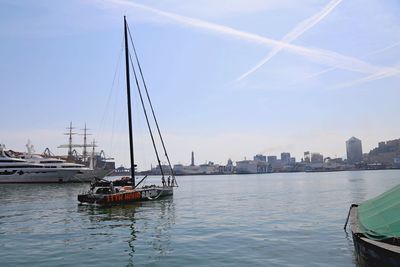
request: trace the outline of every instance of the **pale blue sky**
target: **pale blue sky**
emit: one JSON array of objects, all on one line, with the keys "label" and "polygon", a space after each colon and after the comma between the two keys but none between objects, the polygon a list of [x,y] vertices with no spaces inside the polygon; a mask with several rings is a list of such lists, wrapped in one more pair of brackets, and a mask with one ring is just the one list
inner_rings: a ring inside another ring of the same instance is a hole
[{"label": "pale blue sky", "polygon": [[[138,1],[119,0],[99,1],[24,1],[2,0],[0,4],[0,75],[2,95],[2,126],[0,130],[0,141],[11,149],[24,150],[27,138],[31,140],[39,153],[47,146],[59,155],[67,151],[55,148],[68,140],[61,134],[71,120],[80,129],[86,122],[102,148],[119,163],[128,163],[126,107],[123,66],[119,60],[122,51],[123,15],[127,16],[139,52],[145,75],[173,163],[189,163],[191,150],[195,151],[197,164],[209,160],[224,164],[228,158],[240,160],[258,153],[277,155],[287,150],[299,159],[304,151],[320,152],[327,156],[345,156],[345,140],[354,135],[361,139],[366,153],[379,141],[400,138],[398,123],[400,88],[400,3],[396,0],[323,0],[263,0],[231,1],[192,0]],[[142,141],[146,131],[143,124],[143,116],[135,105],[136,136],[140,169],[148,168],[154,161],[147,139]],[[277,45],[282,47],[269,61],[242,79],[243,75],[265,58]],[[117,68],[117,75],[113,87],[113,79]]]}]

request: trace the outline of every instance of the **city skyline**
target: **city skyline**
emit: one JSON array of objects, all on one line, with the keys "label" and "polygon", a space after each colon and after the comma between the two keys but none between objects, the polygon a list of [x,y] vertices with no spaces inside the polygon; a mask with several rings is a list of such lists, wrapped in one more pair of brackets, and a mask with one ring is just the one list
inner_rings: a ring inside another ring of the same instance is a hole
[{"label": "city skyline", "polygon": [[[195,151],[190,151],[190,160],[186,160],[189,162],[171,162],[172,166],[176,165],[193,166],[198,166],[211,163],[212,164],[223,165],[227,162],[250,161],[257,158],[257,160],[263,160],[269,163],[272,161],[277,161],[283,164],[290,164],[304,162],[306,163],[312,161],[313,156],[321,157],[321,162],[326,159],[338,159],[347,161],[350,164],[361,162],[363,157],[376,150],[387,143],[395,142],[399,143],[400,137],[392,140],[381,140],[372,148],[368,150],[363,150],[361,147],[363,141],[353,136],[344,142],[344,144],[347,155],[342,156],[334,155],[328,155],[322,151],[309,150],[302,152],[300,156],[296,156],[290,151],[282,151],[278,153],[258,153],[242,157],[244,158],[233,158],[229,157],[224,160],[216,161],[211,158],[200,162],[195,155]],[[111,154],[106,154],[102,148],[97,146],[97,143],[93,137],[93,141],[87,141],[88,150],[87,154],[91,154],[93,142],[94,140],[96,147],[96,153],[102,151],[107,158],[114,159]],[[38,154],[43,153],[44,149],[40,148],[38,149],[28,141],[24,147],[30,146],[31,151]],[[79,151],[76,152],[83,154],[76,147],[83,147],[83,143],[72,138],[72,146]],[[142,171],[147,169],[151,169],[159,165],[153,161],[149,166],[138,166],[139,170]],[[67,145],[64,144],[56,148],[66,151],[63,153],[54,155],[56,156],[67,156]],[[120,164],[116,161],[116,166],[121,166],[128,167],[130,164]],[[7,148],[20,152],[27,152],[23,149]],[[83,135],[76,132],[72,131],[72,136]],[[46,147],[46,151],[48,148],[52,154],[56,150]],[[161,165],[168,165],[166,161],[162,160]],[[351,160],[349,160],[349,153],[353,154]],[[354,156],[354,153],[361,153],[360,156]],[[354,142],[360,142],[354,148]],[[69,133],[64,133],[65,137]],[[76,127],[71,128],[76,130]],[[351,144],[349,148],[349,143]]]},{"label": "city skyline", "polygon": [[[399,138],[392,140],[387,140],[378,142],[374,148],[367,151],[364,151],[361,147],[362,141],[356,137],[352,136],[347,140],[345,142],[346,151],[347,155],[343,157],[327,155],[322,151],[304,151],[302,155],[298,158],[293,155],[290,151],[284,151],[277,154],[270,154],[266,153],[260,154],[254,154],[249,157],[245,157],[241,159],[237,159],[227,158],[226,162],[231,162],[254,160],[264,161],[269,163],[275,161],[279,161],[283,164],[290,164],[302,162],[308,162],[312,161],[312,156],[314,155],[322,158],[322,160],[329,159],[339,159],[347,161],[348,164],[353,164],[362,162],[364,156],[375,150],[383,144],[389,143],[393,141],[398,142]],[[224,162],[214,162],[212,159],[207,161],[201,162],[196,161],[195,155],[195,151],[191,151],[190,156],[190,163],[184,162],[186,163],[179,162],[174,164],[190,166],[198,166],[204,164],[214,163],[219,164],[224,164]],[[307,161],[306,157],[310,157]],[[350,154],[351,159],[348,158]],[[355,141],[358,144],[354,144]]]},{"label": "city skyline", "polygon": [[[311,0],[293,3],[293,1],[185,1],[73,1],[54,3],[50,1],[30,1],[18,2],[5,0],[1,4],[0,30],[3,48],[0,52],[0,75],[3,85],[3,109],[12,112],[13,116],[4,116],[0,133],[0,142],[12,149],[23,150],[29,138],[39,151],[50,146],[57,154],[63,151],[54,148],[65,142],[63,132],[70,120],[80,129],[86,123],[102,149],[119,163],[127,165],[129,156],[123,74],[119,64],[122,35],[122,16],[127,15],[142,63],[145,75],[171,160],[175,163],[186,163],[191,151],[195,151],[199,162],[212,161],[224,163],[228,158],[238,160],[258,154],[278,155],[285,150],[300,160],[304,151],[315,151],[331,157],[342,157],[346,155],[345,140],[354,135],[363,141],[363,150],[370,151],[379,141],[400,138],[400,130],[394,123],[398,110],[398,70],[400,23],[398,1],[370,1],[367,6],[361,1],[323,1]],[[134,105],[134,123],[136,130],[137,161],[140,166],[154,165],[151,148],[139,109]]]}]

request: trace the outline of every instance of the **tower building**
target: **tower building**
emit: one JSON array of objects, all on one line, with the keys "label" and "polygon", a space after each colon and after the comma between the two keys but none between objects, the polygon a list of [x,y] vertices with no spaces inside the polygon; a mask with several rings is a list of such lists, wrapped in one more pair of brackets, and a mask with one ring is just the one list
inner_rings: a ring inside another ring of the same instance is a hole
[{"label": "tower building", "polygon": [[191,155],[191,166],[195,166],[194,159],[194,153],[192,150]]},{"label": "tower building", "polygon": [[362,145],[361,140],[360,140],[353,136],[348,140],[346,141],[346,145],[347,159],[348,163],[352,164],[357,163],[362,161]]},{"label": "tower building", "polygon": [[287,165],[291,163],[291,156],[289,152],[282,152],[281,155],[281,159],[282,163]]}]

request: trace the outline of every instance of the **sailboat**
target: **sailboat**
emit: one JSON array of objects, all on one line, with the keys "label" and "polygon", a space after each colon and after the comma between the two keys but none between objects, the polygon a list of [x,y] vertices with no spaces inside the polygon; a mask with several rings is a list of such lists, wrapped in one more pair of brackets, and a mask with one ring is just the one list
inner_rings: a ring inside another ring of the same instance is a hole
[{"label": "sailboat", "polygon": [[[88,192],[78,195],[78,202],[83,203],[105,205],[110,205],[128,203],[149,200],[155,200],[167,196],[173,195],[173,189],[178,186],[165,146],[150,98],[137,54],[136,49],[131,36],[125,15],[124,17],[124,34],[125,54],[126,74],[127,102],[129,138],[131,177],[124,177],[118,180],[112,181],[101,179],[93,182]],[[147,174],[137,183],[135,183],[135,171],[133,143],[132,117],[131,104],[130,69],[132,68],[141,103],[156,156],[162,177],[162,185],[156,185],[144,186],[140,184],[147,178]],[[144,102],[146,99],[151,109],[152,117],[156,126],[159,138],[170,169],[170,175],[167,179],[167,184],[151,126]],[[128,41],[128,35],[134,52],[136,67],[134,64],[129,50]],[[143,97],[142,90],[144,89],[146,98]],[[139,76],[141,81],[139,82]]]}]

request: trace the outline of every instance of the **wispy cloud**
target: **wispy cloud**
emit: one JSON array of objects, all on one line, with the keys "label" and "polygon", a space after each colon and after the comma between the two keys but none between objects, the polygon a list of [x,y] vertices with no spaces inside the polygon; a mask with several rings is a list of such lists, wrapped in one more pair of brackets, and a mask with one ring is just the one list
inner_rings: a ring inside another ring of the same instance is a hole
[{"label": "wispy cloud", "polygon": [[376,66],[352,57],[347,56],[331,51],[320,49],[311,48],[295,45],[265,37],[256,34],[238,30],[230,27],[213,23],[198,19],[187,17],[164,11],[144,5],[129,1],[121,0],[109,0],[108,3],[119,5],[128,6],[141,9],[163,17],[169,19],[182,25],[205,30],[222,34],[228,36],[254,43],[261,44],[271,47],[279,46],[291,53],[302,56],[312,61],[325,65],[332,66],[351,71],[357,72],[374,74],[380,72],[389,70],[386,68]]},{"label": "wispy cloud", "polygon": [[[332,0],[320,11],[314,15],[305,20],[301,22],[291,31],[284,36],[281,41],[285,43],[290,43],[296,39],[309,29],[313,27],[332,12],[343,0]],[[252,68],[237,78],[236,81],[239,82],[247,77],[256,71],[265,64],[269,61],[278,53],[285,47],[281,44],[273,47],[269,54]]]}]

